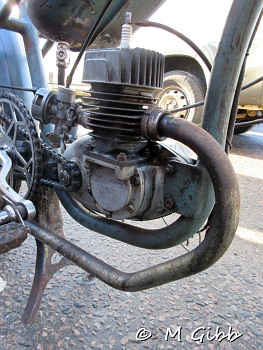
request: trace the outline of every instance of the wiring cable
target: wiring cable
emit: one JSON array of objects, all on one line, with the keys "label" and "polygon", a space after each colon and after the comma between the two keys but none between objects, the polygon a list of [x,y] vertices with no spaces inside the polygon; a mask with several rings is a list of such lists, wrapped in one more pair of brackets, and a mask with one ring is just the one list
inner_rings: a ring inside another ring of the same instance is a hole
[{"label": "wiring cable", "polygon": [[94,35],[100,23],[107,11],[113,0],[108,0],[104,7],[95,21],[91,29],[85,39],[78,55],[75,61],[70,73],[67,78],[66,85],[67,88],[69,88],[72,82],[73,76],[80,61],[86,49],[91,43],[94,37]]},{"label": "wiring cable", "polygon": [[129,24],[142,27],[152,27],[164,30],[168,32],[177,36],[178,37],[190,46],[199,56],[202,59],[209,71],[211,71],[212,67],[211,63],[202,51],[196,44],[183,34],[176,30],[170,27],[160,23],[148,21],[143,21],[145,22],[132,22]]}]

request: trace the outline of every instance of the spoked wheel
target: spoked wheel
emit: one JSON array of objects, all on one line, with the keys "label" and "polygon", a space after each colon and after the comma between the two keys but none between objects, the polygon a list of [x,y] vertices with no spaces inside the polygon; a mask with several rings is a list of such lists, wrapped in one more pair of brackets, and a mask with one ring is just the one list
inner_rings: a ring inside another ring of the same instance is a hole
[{"label": "spoked wheel", "polygon": [[31,199],[35,192],[39,177],[40,177],[40,155],[39,140],[34,121],[23,103],[16,95],[6,92],[0,94],[0,145],[7,150],[7,152],[12,161],[12,168],[9,174],[8,182],[11,187],[25,198]]}]

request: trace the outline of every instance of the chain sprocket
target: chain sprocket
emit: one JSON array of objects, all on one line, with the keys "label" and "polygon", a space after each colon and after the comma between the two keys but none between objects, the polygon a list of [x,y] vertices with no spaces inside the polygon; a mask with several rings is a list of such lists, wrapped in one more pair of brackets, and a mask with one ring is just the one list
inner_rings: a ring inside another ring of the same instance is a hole
[{"label": "chain sprocket", "polygon": [[18,96],[8,92],[2,92],[0,96],[0,145],[4,146],[8,148],[8,153],[12,161],[13,166],[10,172],[8,181],[11,187],[17,192],[21,192],[20,194],[25,198],[32,199],[36,191],[41,175],[41,159],[40,144],[35,124],[33,119],[23,102]]},{"label": "chain sprocket", "polygon": [[[1,136],[0,141],[0,145],[7,145],[10,149],[10,155],[14,164],[10,178],[10,185],[17,193],[21,186],[22,181],[25,180],[27,185],[27,189],[23,197],[31,199],[33,198],[39,184],[62,191],[75,191],[79,189],[81,185],[81,173],[79,168],[76,163],[68,160],[58,153],[39,138],[33,118],[30,114],[20,98],[13,94],[8,92],[0,93],[0,130]],[[47,178],[42,178],[41,168],[43,168],[43,153],[58,164],[62,164],[64,170],[68,175],[68,183],[64,184],[58,181],[54,181]],[[27,156],[21,155],[21,151]],[[23,143],[25,147],[22,147]]]},{"label": "chain sprocket", "polygon": [[41,140],[41,147],[44,152],[50,157],[57,162],[57,163],[62,165],[64,171],[66,171],[68,175],[68,180],[67,184],[64,184],[60,182],[51,180],[49,179],[41,178],[40,183],[44,186],[53,188],[57,190],[62,191],[73,192],[78,190],[81,186],[81,172],[77,164],[74,162],[68,160],[58,153],[53,149]]}]

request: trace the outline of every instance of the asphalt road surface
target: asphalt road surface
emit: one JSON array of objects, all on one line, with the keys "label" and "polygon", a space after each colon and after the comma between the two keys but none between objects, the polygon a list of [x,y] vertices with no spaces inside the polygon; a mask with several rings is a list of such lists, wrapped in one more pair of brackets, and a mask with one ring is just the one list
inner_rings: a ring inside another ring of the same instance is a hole
[{"label": "asphalt road surface", "polygon": [[[263,208],[263,125],[252,128],[251,132],[235,137],[230,157],[236,170],[241,190],[242,203],[240,224],[235,238],[231,246],[222,259],[209,269],[195,276],[146,291],[135,293],[126,293],[114,290],[96,279],[91,278],[77,267],[70,266],[57,273],[52,279],[48,286],[36,319],[31,325],[25,325],[20,321],[29,293],[34,271],[35,247],[32,236],[18,249],[0,256],[0,350],[16,350],[31,349],[35,350],[94,349],[132,350],[143,349],[251,349],[259,350],[263,348],[263,312],[262,308],[263,290],[262,262],[263,226],[262,214]],[[125,271],[135,271],[147,266],[170,259],[178,249],[183,251],[184,247],[174,248],[159,252],[151,252],[129,247],[86,230],[65,215],[65,229],[67,237],[85,246],[88,251]]]}]

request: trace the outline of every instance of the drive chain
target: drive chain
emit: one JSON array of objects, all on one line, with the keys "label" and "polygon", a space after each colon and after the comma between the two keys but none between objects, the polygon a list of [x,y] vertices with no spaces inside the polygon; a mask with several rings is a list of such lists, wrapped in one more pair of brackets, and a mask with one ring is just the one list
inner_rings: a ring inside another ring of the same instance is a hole
[{"label": "drive chain", "polygon": [[[68,160],[49,146],[41,139],[39,138],[33,118],[20,98],[13,94],[8,92],[0,93],[0,100],[7,100],[16,106],[26,121],[32,142],[34,155],[34,180],[28,198],[33,198],[37,191],[37,186],[40,184],[44,186],[50,187],[60,191],[66,191],[70,192],[78,190],[81,185],[81,173],[78,165],[74,162]],[[43,151],[57,163],[62,165],[64,170],[66,170],[69,176],[69,184],[65,185],[60,182],[47,179],[42,177],[41,169],[43,168],[42,159],[43,159]],[[0,120],[8,123],[12,123],[12,118],[2,111],[0,109]],[[19,134],[28,139],[29,138],[28,131],[22,126],[17,127]],[[23,174],[21,174],[21,179],[23,178]]]}]

